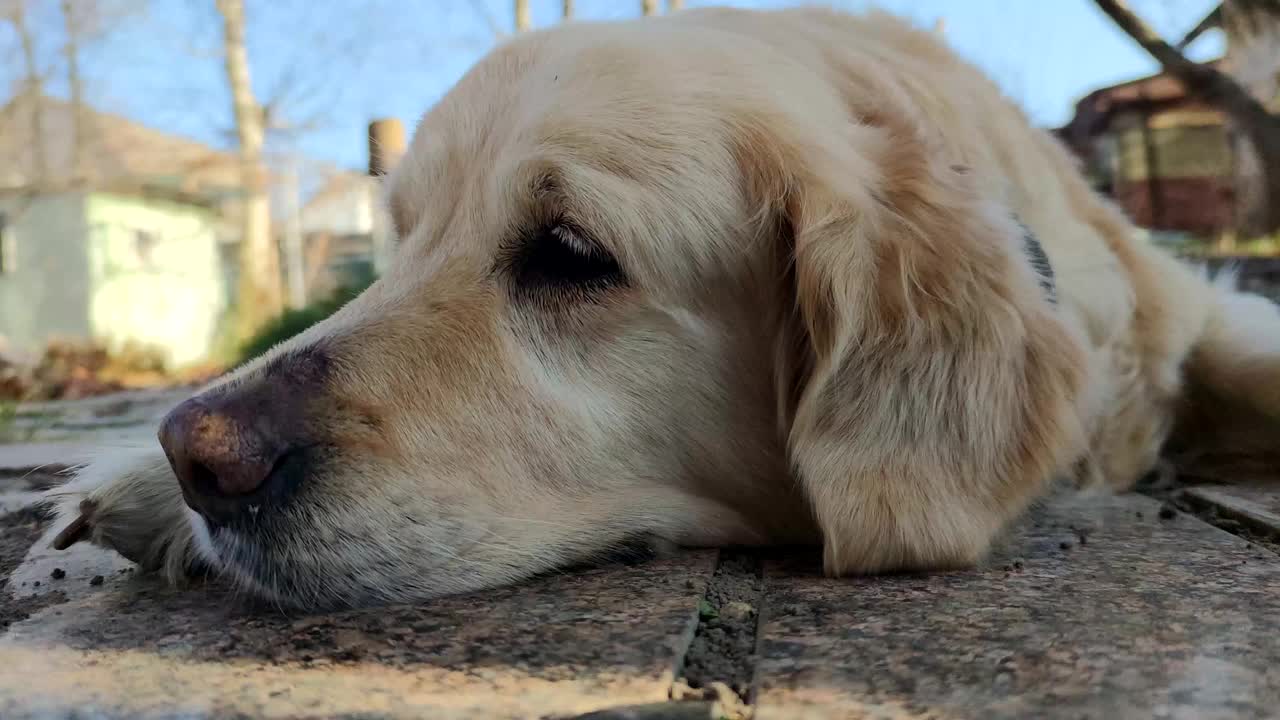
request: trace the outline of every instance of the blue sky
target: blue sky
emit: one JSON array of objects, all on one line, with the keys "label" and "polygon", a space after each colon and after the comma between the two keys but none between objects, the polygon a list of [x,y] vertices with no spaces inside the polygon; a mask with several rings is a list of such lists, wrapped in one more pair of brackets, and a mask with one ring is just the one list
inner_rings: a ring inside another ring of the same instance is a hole
[{"label": "blue sky", "polygon": [[[411,126],[494,43],[493,25],[511,29],[512,0],[248,0],[250,56],[259,99],[279,97],[280,117],[305,128],[273,138],[275,148],[295,147],[310,158],[357,169],[366,164],[365,127],[370,117],[397,116]],[[1091,0],[839,0],[827,3],[854,11],[876,5],[929,26],[942,17],[948,41],[965,57],[985,69],[1039,124],[1058,125],[1069,119],[1074,101],[1093,88],[1154,71],[1154,63],[1098,11]],[[220,57],[220,28],[210,0],[151,0],[139,11],[139,0],[99,0],[122,13],[105,34],[84,50],[87,93],[94,106],[219,146],[230,146],[232,124]],[[1215,4],[1215,0],[1131,0],[1131,6],[1168,38],[1184,32]],[[38,2],[34,24],[53,92],[60,95],[56,2]],[[579,19],[623,18],[638,15],[640,0],[576,0]],[[12,89],[17,58],[13,38],[0,29],[0,91]],[[531,0],[536,27],[557,22],[560,0]],[[686,0],[686,6],[725,4],[761,8],[796,4],[782,0],[745,0],[710,3]],[[1212,33],[1194,46],[1192,55],[1203,59],[1221,52],[1221,38]]]}]

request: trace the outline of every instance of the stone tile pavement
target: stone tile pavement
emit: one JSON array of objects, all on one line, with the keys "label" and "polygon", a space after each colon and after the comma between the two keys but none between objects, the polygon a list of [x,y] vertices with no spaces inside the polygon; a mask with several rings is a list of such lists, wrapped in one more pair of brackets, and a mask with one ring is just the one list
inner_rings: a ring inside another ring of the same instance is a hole
[{"label": "stone tile pavement", "polygon": [[189,388],[132,391],[75,401],[25,403],[18,406],[11,417],[0,413],[0,443],[19,444],[44,443],[86,443],[149,435],[165,412],[192,393]]},{"label": "stone tile pavement", "polygon": [[[552,574],[519,586],[416,605],[300,617],[250,603],[215,583],[168,589],[111,554],[80,546],[68,554],[46,549],[51,529],[29,506],[38,488],[57,479],[33,468],[65,462],[79,445],[0,448],[0,718],[710,718],[714,717],[797,718],[1222,718],[1274,716],[1280,699],[1280,561],[1271,539],[1280,534],[1280,485],[1189,489],[1176,509],[1144,496],[1058,498],[1026,519],[982,569],[954,573],[832,580],[821,577],[816,551],[684,552],[661,559]],[[719,694],[688,689],[720,682]]]},{"label": "stone tile pavement", "polygon": [[91,446],[83,443],[65,442],[47,442],[41,443],[0,445],[0,469],[9,476],[31,473],[54,473],[76,465],[85,461],[91,452]]},{"label": "stone tile pavement", "polygon": [[1280,704],[1280,646],[1271,635],[1280,625],[1280,563],[1275,553],[1186,515],[1165,509],[1149,497],[1129,496],[1060,501],[1041,512],[983,570],[926,576],[857,579],[837,583],[817,581],[811,558],[788,557],[766,564],[770,598],[761,627],[757,680],[757,718],[805,717],[798,709],[813,709],[815,717],[863,717],[891,711],[909,716],[1007,718],[1227,718],[1272,716]]}]

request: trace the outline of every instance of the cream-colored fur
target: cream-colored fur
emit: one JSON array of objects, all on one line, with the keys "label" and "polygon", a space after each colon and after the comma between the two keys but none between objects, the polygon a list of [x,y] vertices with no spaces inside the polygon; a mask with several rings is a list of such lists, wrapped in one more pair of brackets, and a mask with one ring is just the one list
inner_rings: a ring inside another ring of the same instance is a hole
[{"label": "cream-colored fur", "polygon": [[[226,380],[245,388],[273,382],[273,362],[299,348],[322,347],[334,367],[303,419],[324,450],[292,503],[264,511],[261,527],[213,530],[188,510],[157,446],[92,465],[58,496],[68,520],[83,513],[87,538],[148,564],[178,570],[199,557],[256,592],[299,605],[341,605],[421,598],[491,586],[593,556],[639,535],[685,544],[822,542],[829,574],[966,566],[980,560],[993,538],[1059,475],[1123,491],[1154,466],[1191,385],[1229,396],[1264,417],[1263,434],[1280,426],[1280,316],[1273,307],[1217,287],[1140,240],[1129,223],[1087,186],[1062,148],[934,37],[880,14],[861,18],[809,8],[769,13],[711,9],[614,24],[582,23],[517,37],[485,58],[427,115],[389,186],[389,203],[402,245],[390,272],[338,314]],[[617,284],[564,291],[527,286],[511,268],[526,244],[564,232],[615,257],[626,278]],[[1020,222],[1040,240],[1056,273],[1055,303],[1031,267]],[[1238,392],[1244,378],[1260,392]]]}]

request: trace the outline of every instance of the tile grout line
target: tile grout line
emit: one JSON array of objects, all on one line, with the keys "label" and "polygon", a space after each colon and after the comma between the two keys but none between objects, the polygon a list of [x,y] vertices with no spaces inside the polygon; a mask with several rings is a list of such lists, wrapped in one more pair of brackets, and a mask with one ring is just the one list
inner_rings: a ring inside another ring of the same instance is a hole
[{"label": "tile grout line", "polygon": [[1187,492],[1183,489],[1167,501],[1175,508],[1210,525],[1274,554],[1280,555],[1280,529],[1271,526],[1248,514],[1226,505],[1216,503]]},{"label": "tile grout line", "polygon": [[681,657],[669,695],[673,701],[714,700],[720,706],[721,718],[750,717],[758,650],[759,626],[764,595],[763,558],[757,551],[723,549],[718,552],[716,566],[697,608],[697,623],[689,643]]},{"label": "tile grout line", "polygon": [[[763,597],[763,559],[758,553],[720,549],[716,555],[715,566],[693,610],[694,614],[672,668],[672,679],[667,688],[667,700],[636,706],[609,708],[570,717],[549,716],[543,720],[702,720],[712,718],[719,720],[750,720],[753,710],[747,699],[753,692],[757,656],[760,603]],[[747,617],[741,617],[737,627],[749,628],[745,642],[751,649],[750,653],[726,663],[729,671],[710,671],[702,667],[710,655],[721,657],[705,647],[697,649],[720,619],[722,610],[734,616],[734,608],[725,608],[732,603],[744,603],[741,599],[726,601],[729,595],[739,598],[749,595],[754,612]],[[744,585],[753,585],[751,592],[743,593],[740,589]],[[733,687],[735,678],[744,678],[737,688]],[[739,591],[733,592],[726,585],[739,586]]]},{"label": "tile grout line", "polygon": [[1198,487],[1213,487],[1216,483],[1195,483],[1175,482],[1141,483],[1133,490],[1138,494],[1162,503],[1160,510],[1163,518],[1165,512],[1173,514],[1181,513],[1247,542],[1272,554],[1280,555],[1280,528],[1271,527],[1237,510],[1198,496],[1192,491]]}]

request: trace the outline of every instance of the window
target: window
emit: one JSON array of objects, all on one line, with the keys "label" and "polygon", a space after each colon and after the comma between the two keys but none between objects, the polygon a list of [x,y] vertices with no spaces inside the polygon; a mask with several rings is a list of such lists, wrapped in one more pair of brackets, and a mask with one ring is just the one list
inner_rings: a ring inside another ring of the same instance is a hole
[{"label": "window", "polygon": [[6,214],[0,213],[0,276],[12,273],[16,268],[16,246],[11,229],[8,225]]},{"label": "window", "polygon": [[154,266],[153,253],[154,249],[157,244],[157,238],[153,232],[142,230],[133,230],[134,250],[139,263],[144,268],[150,268]]}]

